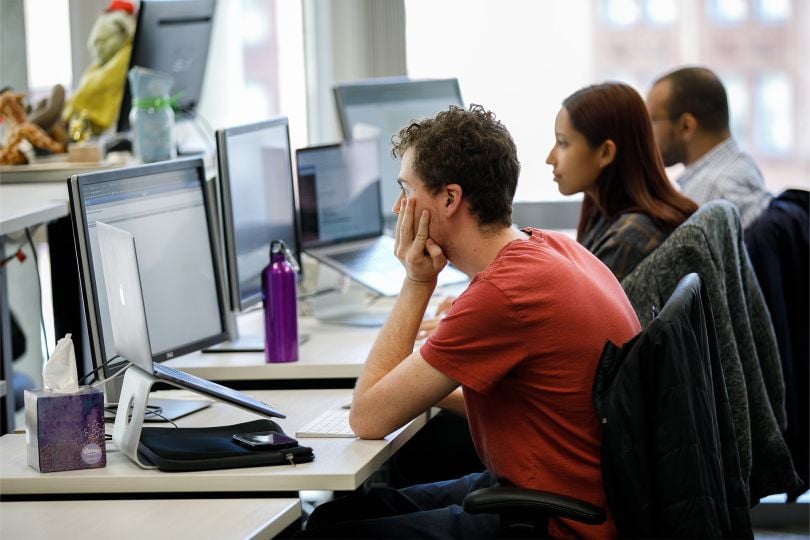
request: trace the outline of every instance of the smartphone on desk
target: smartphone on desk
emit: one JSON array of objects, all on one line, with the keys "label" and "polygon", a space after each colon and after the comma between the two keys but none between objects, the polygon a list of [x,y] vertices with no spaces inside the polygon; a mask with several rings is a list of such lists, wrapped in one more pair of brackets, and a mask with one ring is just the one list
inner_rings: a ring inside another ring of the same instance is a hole
[{"label": "smartphone on desk", "polygon": [[297,440],[282,433],[271,431],[265,432],[237,433],[231,437],[237,443],[248,448],[258,450],[279,450],[294,447],[298,445]]}]

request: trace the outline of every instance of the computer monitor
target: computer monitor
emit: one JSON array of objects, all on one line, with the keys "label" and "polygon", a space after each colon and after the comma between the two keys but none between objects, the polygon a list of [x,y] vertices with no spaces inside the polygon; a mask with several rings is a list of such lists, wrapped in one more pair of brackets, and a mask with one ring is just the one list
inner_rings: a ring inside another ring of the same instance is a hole
[{"label": "computer monitor", "polygon": [[[137,21],[129,67],[139,66],[167,73],[173,77],[172,95],[177,97],[177,109],[180,114],[193,114],[200,100],[207,59],[215,5],[215,0],[141,0],[138,10]],[[127,79],[121,104],[117,126],[118,132],[129,131],[129,115],[132,99]]]},{"label": "computer monitor", "polygon": [[243,311],[262,301],[261,272],[268,265],[270,245],[273,240],[283,240],[300,264],[299,229],[297,217],[287,117],[280,117],[270,120],[218,130],[216,135],[219,178],[229,290],[232,310]]},{"label": "computer monitor", "polygon": [[412,80],[407,78],[384,78],[337,84],[334,88],[334,93],[344,139],[365,138],[371,135],[379,135],[380,169],[382,182],[381,199],[383,217],[392,222],[395,218],[389,211],[399,194],[399,187],[395,181],[399,173],[399,162],[391,156],[391,138],[412,121],[430,117],[452,105],[464,106],[457,79]]},{"label": "computer monitor", "polygon": [[[212,205],[208,198],[203,160],[197,157],[120,169],[75,175],[68,180],[69,197],[93,364],[96,369],[116,357],[97,239],[96,222],[101,221],[132,233],[137,243],[143,293],[154,361],[163,361],[227,340],[224,291],[214,234]],[[122,378],[118,377],[117,384],[106,385],[105,392],[108,403],[117,402]],[[105,367],[102,371],[105,378],[114,373]]]},{"label": "computer monitor", "polygon": [[[216,136],[219,178],[219,190],[230,306],[234,313],[243,312],[262,301],[261,276],[270,259],[270,245],[273,240],[283,240],[301,266],[296,194],[293,178],[287,117],[278,117],[269,120],[217,130]],[[232,325],[230,342],[217,347],[218,350],[264,350],[264,336],[237,336],[236,326]]]}]

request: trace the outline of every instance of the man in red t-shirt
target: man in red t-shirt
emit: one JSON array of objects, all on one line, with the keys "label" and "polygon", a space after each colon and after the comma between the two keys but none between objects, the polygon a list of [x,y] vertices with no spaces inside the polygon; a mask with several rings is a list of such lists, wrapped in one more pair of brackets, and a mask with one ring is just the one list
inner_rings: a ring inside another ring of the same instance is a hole
[{"label": "man in red t-shirt", "polygon": [[[399,183],[403,192],[392,209],[398,214],[395,253],[408,271],[401,292],[372,349],[354,391],[350,420],[353,429],[361,438],[382,438],[435,405],[466,415],[477,450],[488,470],[454,481],[372,493],[364,497],[334,501],[316,509],[303,536],[411,538],[420,536],[472,538],[488,538],[498,535],[497,516],[467,514],[459,507],[467,492],[499,482],[578,497],[607,510],[600,469],[600,428],[590,400],[596,366],[607,339],[620,346],[641,330],[634,311],[611,271],[579,244],[561,234],[533,229],[517,230],[511,227],[511,207],[519,172],[515,146],[506,128],[479,105],[466,110],[453,107],[432,119],[416,122],[400,131],[394,150],[402,159]],[[435,332],[417,352],[412,347],[439,273],[449,260],[472,278],[468,288],[458,297]],[[590,526],[568,520],[552,520],[551,535],[606,538],[617,534],[611,517],[602,525]]]}]

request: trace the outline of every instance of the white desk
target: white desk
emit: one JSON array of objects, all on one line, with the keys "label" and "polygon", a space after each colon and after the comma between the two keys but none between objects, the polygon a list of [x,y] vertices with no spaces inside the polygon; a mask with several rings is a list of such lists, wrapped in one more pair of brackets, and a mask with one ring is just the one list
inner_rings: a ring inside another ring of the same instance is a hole
[{"label": "white desk", "polygon": [[22,230],[28,227],[48,222],[69,215],[68,206],[68,194],[66,183],[12,184],[0,184],[0,235],[4,235]]},{"label": "white desk", "polygon": [[[312,490],[355,490],[426,423],[427,413],[383,440],[335,439],[301,439],[301,443],[314,448],[315,460],[308,464],[289,465],[178,473],[169,473],[141,469],[111,445],[107,445],[107,468],[39,474],[27,465],[25,435],[9,434],[0,438],[0,495],[27,495],[111,493],[227,493],[270,492]],[[288,417],[278,422],[286,432],[292,434],[326,408],[341,406],[350,400],[351,390],[287,390],[246,392],[286,413]],[[180,427],[224,425],[253,420],[256,416],[222,403],[216,403],[207,409],[177,421]]]},{"label": "white desk", "polygon": [[0,536],[5,539],[78,538],[115,538],[119,540],[166,539],[174,540],[273,538],[301,516],[301,505],[298,499],[168,499],[160,500],[60,501],[0,502]]}]

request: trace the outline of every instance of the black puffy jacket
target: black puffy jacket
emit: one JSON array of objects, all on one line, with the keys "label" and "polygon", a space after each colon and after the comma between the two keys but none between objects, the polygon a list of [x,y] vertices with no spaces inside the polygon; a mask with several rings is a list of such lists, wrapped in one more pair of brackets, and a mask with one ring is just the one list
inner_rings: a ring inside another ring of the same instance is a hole
[{"label": "black puffy jacket", "polygon": [[594,405],[603,425],[602,452],[602,469],[607,499],[619,532],[622,537],[729,538],[752,538],[748,502],[742,477],[731,413],[720,363],[708,295],[697,274],[690,274],[682,280],[659,315],[640,334],[620,349],[608,343],[602,356],[594,382]]}]

